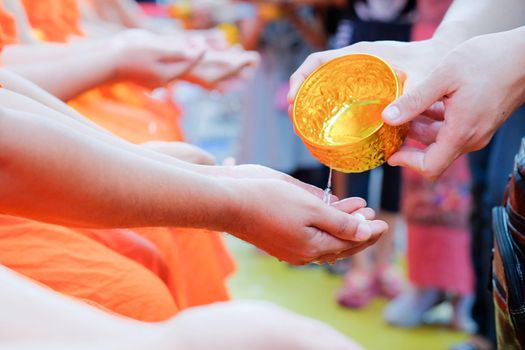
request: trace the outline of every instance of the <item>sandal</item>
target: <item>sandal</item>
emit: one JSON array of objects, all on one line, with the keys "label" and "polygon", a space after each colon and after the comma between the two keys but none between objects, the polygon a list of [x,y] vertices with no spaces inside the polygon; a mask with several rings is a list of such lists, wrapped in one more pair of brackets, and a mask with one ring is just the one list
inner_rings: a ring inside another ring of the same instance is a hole
[{"label": "sandal", "polygon": [[379,269],[376,275],[376,281],[378,288],[378,292],[383,296],[388,299],[393,299],[399,295],[400,295],[404,288],[405,287],[403,279],[398,271],[392,266],[386,266]]},{"label": "sandal", "polygon": [[384,320],[391,325],[404,328],[410,328],[417,327],[423,324],[424,320],[424,316],[426,312],[443,301],[444,298],[443,293],[435,289],[409,288],[404,292],[390,302],[384,310]]},{"label": "sandal", "polygon": [[348,308],[361,308],[369,304],[372,299],[377,295],[377,290],[372,276],[369,272],[360,270],[350,270],[345,277],[344,283],[338,294],[337,299],[339,305]]}]

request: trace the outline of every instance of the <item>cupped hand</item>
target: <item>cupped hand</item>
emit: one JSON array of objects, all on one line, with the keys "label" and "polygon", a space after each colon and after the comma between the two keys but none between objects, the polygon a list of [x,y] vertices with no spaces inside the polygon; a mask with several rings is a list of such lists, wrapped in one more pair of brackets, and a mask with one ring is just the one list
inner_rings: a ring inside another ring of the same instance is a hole
[{"label": "cupped hand", "polygon": [[359,198],[351,198],[328,205],[318,197],[300,187],[281,180],[265,179],[232,179],[237,205],[235,219],[225,224],[224,230],[254,245],[281,260],[298,265],[314,262],[330,262],[359,252],[377,241],[382,233],[388,229],[387,223],[373,219],[375,215],[373,210],[365,207],[367,202]]},{"label": "cupped hand", "polygon": [[525,99],[525,62],[523,50],[523,30],[512,31],[476,37],[463,43],[450,52],[427,76],[384,110],[383,117],[388,124],[397,125],[412,121],[409,137],[428,146],[423,149],[404,147],[389,158],[389,164],[409,167],[429,178],[436,178],[450,166],[454,160],[463,154],[481,149],[488,143],[497,129]]},{"label": "cupped hand", "polygon": [[176,39],[171,35],[164,35],[151,33],[143,30],[134,29],[124,31],[113,38],[114,46],[118,51],[116,66],[116,72],[115,76],[117,80],[125,80],[132,81],[150,88],[154,88],[162,86],[188,73],[202,58],[205,52],[205,48],[188,40],[181,36]]},{"label": "cupped hand", "polygon": [[201,61],[183,76],[183,79],[195,84],[200,85],[207,89],[221,89],[222,85],[227,85],[239,80],[243,80],[249,73],[255,69],[259,63],[260,57],[258,53],[254,51],[246,51],[238,47],[231,47],[231,48],[220,50],[208,50]]}]

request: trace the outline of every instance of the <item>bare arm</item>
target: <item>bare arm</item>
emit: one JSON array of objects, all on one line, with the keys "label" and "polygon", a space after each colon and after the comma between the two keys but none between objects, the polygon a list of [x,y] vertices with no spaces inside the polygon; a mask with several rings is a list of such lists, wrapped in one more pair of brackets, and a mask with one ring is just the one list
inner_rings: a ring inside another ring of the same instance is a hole
[{"label": "bare arm", "polygon": [[[168,164],[201,173],[217,176],[226,175],[227,168],[219,167],[199,166],[164,154],[181,154],[177,150],[187,151],[190,146],[177,143],[148,143],[146,147],[135,145],[118,138],[89,120],[60,100],[25,79],[5,70],[0,70],[0,80],[5,88],[0,91],[0,102],[2,106],[13,109],[40,115],[65,124],[101,141],[130,152]],[[151,151],[152,148],[158,151]]]},{"label": "bare arm", "polygon": [[449,46],[453,47],[462,42],[479,35],[510,30],[521,26],[525,24],[525,2],[520,0],[500,0],[496,1],[490,0],[455,0],[452,4],[442,22],[436,32],[435,37],[442,42],[447,42]]},{"label": "bare arm", "polygon": [[199,61],[203,54],[203,49],[198,47],[190,47],[185,39],[180,37],[174,40],[173,36],[159,35],[137,30],[130,30],[118,34],[107,39],[68,44],[11,45],[6,47],[3,54],[3,60],[7,67],[35,83],[63,100],[68,100],[91,88],[112,80],[124,80],[133,81],[150,88],[162,86],[185,74]]},{"label": "bare arm", "polygon": [[[27,46],[11,45],[5,49],[5,65],[11,70],[31,81],[63,100],[68,100],[84,92],[116,77],[117,64],[119,52],[115,47],[108,47],[101,42],[88,46],[83,46],[82,48],[54,45],[48,48],[60,48],[56,52],[62,51],[62,56],[51,57],[52,52],[42,50],[36,45]],[[20,63],[20,57],[32,57],[32,63]],[[39,52],[48,57],[40,59],[38,57]]]},{"label": "bare arm", "polygon": [[[2,172],[0,178],[2,199],[0,205],[2,212],[15,215],[25,216],[44,221],[70,225],[97,227],[171,226],[195,226],[223,230],[220,217],[228,213],[232,203],[231,192],[217,180],[163,164],[99,142],[68,126],[37,115],[6,109],[0,117],[0,140]],[[214,202],[218,204],[215,211],[209,205]]]}]

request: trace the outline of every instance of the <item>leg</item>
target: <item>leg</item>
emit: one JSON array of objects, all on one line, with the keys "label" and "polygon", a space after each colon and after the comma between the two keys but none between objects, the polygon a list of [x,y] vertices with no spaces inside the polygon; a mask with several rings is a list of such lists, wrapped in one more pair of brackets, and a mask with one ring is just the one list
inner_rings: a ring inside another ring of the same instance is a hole
[{"label": "leg", "polygon": [[378,217],[387,222],[390,228],[389,232],[383,235],[376,246],[375,255],[375,266],[380,292],[388,298],[394,298],[402,291],[403,287],[402,279],[399,272],[394,268],[393,263],[395,252],[394,242],[396,233],[399,226],[400,216],[401,176],[401,169],[398,167],[392,167],[388,165],[383,165],[383,176],[381,196],[381,210]]}]

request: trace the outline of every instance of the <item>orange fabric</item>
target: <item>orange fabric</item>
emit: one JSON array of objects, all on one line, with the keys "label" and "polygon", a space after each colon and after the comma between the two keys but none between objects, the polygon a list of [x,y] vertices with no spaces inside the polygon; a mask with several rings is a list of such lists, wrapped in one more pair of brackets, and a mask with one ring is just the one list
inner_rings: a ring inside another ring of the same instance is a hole
[{"label": "orange fabric", "polygon": [[5,10],[1,2],[0,3],[0,50],[5,46],[9,44],[15,43],[17,40],[16,22],[13,16]]},{"label": "orange fabric", "polygon": [[[178,308],[165,283],[149,270],[138,263],[87,237],[79,230],[41,223],[15,217],[1,216],[0,221],[0,264],[43,284],[57,291],[85,301],[93,305],[99,305],[115,313],[136,319],[151,322],[166,320],[176,314]],[[112,235],[113,231],[106,234]]]},{"label": "orange fabric", "polygon": [[39,32],[43,40],[50,41],[65,42],[70,35],[83,35],[79,27],[79,13],[78,6],[75,0],[21,0],[26,10],[26,14],[31,26]]},{"label": "orange fabric", "polygon": [[119,83],[117,84],[109,84],[99,88],[91,90],[69,101],[69,105],[96,123],[115,134],[131,142],[141,143],[153,140],[170,141],[179,141],[183,139],[182,132],[179,126],[180,109],[170,101],[155,99],[149,95],[149,91],[141,86],[130,83]]},{"label": "orange fabric", "polygon": [[140,234],[155,244],[159,249],[165,262],[171,268],[167,283],[177,304],[181,310],[194,306],[202,305],[220,301],[227,301],[230,297],[225,284],[225,278],[235,271],[233,260],[226,248],[220,233],[203,230],[170,228],[161,229],[155,228],[135,229]]}]

